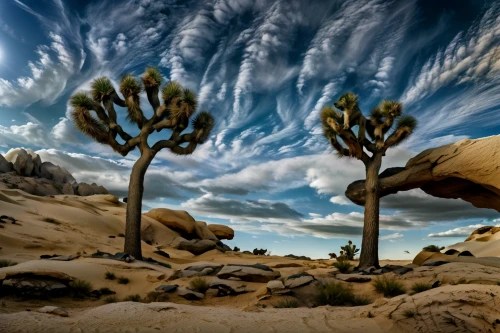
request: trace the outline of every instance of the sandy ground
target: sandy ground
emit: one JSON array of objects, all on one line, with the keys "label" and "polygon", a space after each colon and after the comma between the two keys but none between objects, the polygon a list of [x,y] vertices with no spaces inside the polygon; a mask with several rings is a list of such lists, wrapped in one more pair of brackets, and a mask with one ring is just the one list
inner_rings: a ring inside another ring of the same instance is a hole
[{"label": "sandy ground", "polygon": [[[480,260],[476,258],[455,257],[457,262],[437,267],[418,267],[399,278],[408,291],[415,282],[433,283],[439,279],[442,286],[412,296],[408,294],[388,299],[376,293],[371,283],[351,283],[356,294],[367,296],[375,302],[371,305],[356,307],[310,307],[315,296],[315,289],[312,285],[297,289],[294,296],[301,307],[294,309],[277,309],[272,306],[285,296],[273,296],[265,300],[258,299],[267,292],[265,283],[244,283],[255,291],[236,296],[220,297],[209,295],[198,301],[189,301],[170,293],[167,303],[142,303],[124,302],[105,304],[104,300],[74,300],[68,297],[48,300],[20,300],[8,296],[0,301],[0,332],[260,332],[496,332],[500,323],[500,265],[497,260]],[[0,259],[7,259],[17,262],[15,266],[0,268],[0,274],[17,271],[46,271],[61,272],[92,283],[93,289],[107,287],[116,292],[116,297],[122,299],[129,295],[138,294],[143,298],[159,285],[172,283],[188,287],[191,278],[183,278],[170,282],[154,280],[161,275],[169,276],[176,270],[197,262],[207,262],[243,264],[261,263],[271,267],[293,263],[300,267],[275,268],[283,277],[307,271],[319,280],[334,280],[332,273],[337,272],[330,260],[303,261],[275,256],[257,256],[231,252],[221,253],[215,250],[196,256],[184,251],[175,250],[166,246],[178,235],[146,216],[142,222],[154,235],[154,245],[143,244],[144,256],[171,264],[172,269],[137,261],[129,263],[108,259],[81,258],[66,262],[38,259],[41,254],[59,254],[92,253],[97,250],[114,253],[122,250],[124,238],[116,236],[124,230],[125,204],[117,202],[110,196],[76,197],[68,196],[36,197],[17,190],[0,190],[0,213],[18,219],[17,224],[2,224],[0,231]],[[35,312],[46,304],[64,308],[70,315],[66,318]],[[106,271],[130,278],[130,283],[122,285],[104,278]],[[152,253],[158,246],[171,255],[169,259]],[[407,265],[410,261],[384,261],[380,264]],[[500,255],[498,247],[496,251],[485,251],[489,256]],[[457,244],[458,249],[465,249],[467,244]]]}]

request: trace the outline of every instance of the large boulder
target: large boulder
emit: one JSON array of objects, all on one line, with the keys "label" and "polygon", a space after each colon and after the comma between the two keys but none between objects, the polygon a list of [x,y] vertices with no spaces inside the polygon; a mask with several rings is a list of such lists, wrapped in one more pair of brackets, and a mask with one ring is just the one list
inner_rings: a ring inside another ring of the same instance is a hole
[{"label": "large boulder", "polygon": [[193,254],[197,255],[202,254],[215,248],[217,244],[213,241],[209,240],[197,240],[199,239],[187,240],[182,237],[178,237],[169,245],[176,249],[187,251]]},{"label": "large boulder", "polygon": [[280,277],[280,272],[274,271],[269,267],[264,265],[258,264],[251,265],[239,264],[230,264],[223,267],[221,271],[216,276],[221,279],[238,279],[243,281],[252,282],[257,282],[266,283],[272,280],[274,280]]},{"label": "large boulder", "polygon": [[231,228],[225,225],[217,224],[208,224],[208,229],[220,240],[224,239],[231,240],[234,238],[234,230]]},{"label": "large boulder", "polygon": [[13,171],[13,167],[12,163],[8,161],[1,155],[0,156],[0,173],[5,173]]},{"label": "large boulder", "polygon": [[196,224],[195,220],[190,214],[185,211],[179,210],[172,210],[164,208],[155,208],[145,214],[147,216],[156,220],[172,230],[179,232],[184,236],[191,235],[195,232]]},{"label": "large boulder", "polygon": [[32,157],[26,150],[22,149],[12,149],[5,155],[5,159],[13,164],[13,168],[19,175],[24,176],[31,176],[33,171],[34,166]]},{"label": "large boulder", "polygon": [[199,239],[206,239],[218,242],[219,240],[210,230],[207,226],[207,223],[202,221],[195,221],[195,233]]},{"label": "large boulder", "polygon": [[[425,192],[436,197],[447,198],[459,198],[469,202],[479,208],[491,208],[500,212],[500,157],[500,136],[492,136],[486,138],[471,140],[467,139],[451,144],[427,150],[410,159],[404,168],[391,168],[384,171],[380,176],[379,188],[381,197],[387,195],[420,187]],[[365,199],[365,180],[360,180],[352,183],[347,187],[346,196],[353,202],[360,205],[364,205]]]},{"label": "large boulder", "polygon": [[77,191],[76,191],[78,195],[83,196],[89,196],[94,194],[94,192],[93,188],[89,185],[85,183],[80,183],[79,185],[78,183]]},{"label": "large boulder", "polygon": [[56,165],[50,162],[43,162],[40,167],[40,177],[47,179],[53,180],[60,183],[73,183],[77,181],[74,178],[67,170]]}]

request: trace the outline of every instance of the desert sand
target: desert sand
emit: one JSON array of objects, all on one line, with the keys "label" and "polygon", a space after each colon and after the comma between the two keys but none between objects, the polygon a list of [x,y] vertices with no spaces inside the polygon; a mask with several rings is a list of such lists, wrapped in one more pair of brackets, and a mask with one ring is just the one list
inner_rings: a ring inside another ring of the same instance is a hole
[{"label": "desert sand", "polygon": [[[7,332],[468,332],[496,332],[500,323],[500,247],[495,246],[500,234],[485,234],[448,248],[471,251],[477,257],[461,257],[435,253],[420,253],[413,264],[409,261],[384,261],[380,264],[406,266],[412,270],[396,277],[408,289],[407,294],[389,298],[375,292],[371,282],[349,282],[355,294],[369,298],[372,303],[364,306],[315,306],[316,284],[320,281],[340,281],[337,269],[332,266],[334,260],[300,260],[276,256],[259,256],[230,251],[224,253],[215,249],[196,256],[189,252],[175,249],[167,246],[180,235],[154,219],[144,216],[143,223],[152,244],[143,243],[143,255],[172,266],[171,268],[136,260],[130,263],[111,259],[93,258],[88,255],[98,251],[113,253],[122,251],[124,238],[117,236],[125,231],[125,205],[111,195],[37,197],[18,190],[0,190],[0,210],[3,215],[14,217],[17,223],[0,224],[0,259],[10,260],[18,264],[0,269],[0,281],[12,273],[27,272],[51,272],[90,282],[93,289],[108,288],[114,291],[118,301],[137,293],[143,300],[159,286],[175,284],[181,287],[189,287],[192,277],[173,278],[174,274],[192,265],[264,264],[270,267],[284,279],[294,274],[309,273],[316,281],[293,289],[290,295],[270,294],[266,282],[244,282],[243,286],[248,292],[233,296],[217,297],[210,289],[201,300],[188,300],[175,293],[170,293],[160,302],[119,302],[107,305],[104,298],[87,298],[76,300],[70,297],[43,299],[20,299],[13,296],[2,297],[0,307],[0,332]],[[410,289],[414,282],[437,283],[438,287],[412,295]],[[43,254],[81,255],[72,261],[40,260]],[[56,306],[63,309],[69,316],[65,317],[38,311],[45,306]],[[127,278],[131,281],[125,285],[104,278],[107,271]],[[274,308],[281,299],[294,299],[298,304],[299,308]],[[434,267],[421,265],[429,261],[448,260],[446,265]],[[169,259],[153,252],[159,248],[168,253]],[[217,276],[204,276],[209,282]],[[364,275],[369,280],[377,277],[373,275]]]}]

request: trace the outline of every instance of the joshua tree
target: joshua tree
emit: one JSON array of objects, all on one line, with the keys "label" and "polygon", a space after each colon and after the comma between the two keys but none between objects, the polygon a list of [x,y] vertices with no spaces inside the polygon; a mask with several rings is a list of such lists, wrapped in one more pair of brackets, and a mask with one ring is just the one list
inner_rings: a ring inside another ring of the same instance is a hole
[{"label": "joshua tree", "polygon": [[[388,149],[397,145],[411,135],[417,124],[416,119],[410,116],[402,116],[402,104],[396,101],[383,101],[371,111],[371,116],[367,120],[359,110],[357,96],[352,93],[345,93],[334,105],[344,113],[340,113],[330,106],[326,106],[321,110],[320,118],[325,136],[340,157],[353,157],[363,162],[366,170],[364,215],[364,225],[360,259],[358,268],[365,268],[373,266],[379,267],[378,252],[379,222],[379,173],[383,157]],[[354,133],[351,128],[359,124],[358,133]],[[394,124],[397,119],[396,127],[389,133]],[[342,139],[343,145],[338,139]],[[368,137],[364,136],[366,131]],[[347,116],[348,121],[344,121]]]},{"label": "joshua tree", "polygon": [[357,249],[355,244],[354,246],[351,240],[349,240],[347,245],[343,246],[341,246],[341,248],[344,252],[348,260],[354,260],[355,255],[357,255],[360,250],[358,247]]},{"label": "joshua tree", "polygon": [[[173,81],[168,82],[161,90],[162,105],[159,96],[162,76],[158,70],[150,67],[146,69],[142,77],[142,82],[149,102],[153,110],[151,117],[147,118],[140,105],[140,94],[143,89],[138,79],[131,75],[127,75],[122,78],[120,85],[120,89],[123,99],[118,95],[109,79],[105,77],[95,79],[91,86],[91,97],[84,92],[79,92],[71,97],[70,102],[73,108],[71,115],[76,128],[99,143],[109,145],[116,152],[124,156],[138,147],[141,157],[135,162],[130,176],[126,214],[126,228],[124,252],[133,256],[138,259],[142,259],[140,234],[141,228],[141,213],[144,188],[144,180],[147,169],[157,153],[165,148],[178,155],[185,155],[193,153],[198,144],[203,144],[208,137],[214,124],[214,118],[206,111],[199,112],[192,121],[192,133],[181,134],[189,125],[189,121],[195,113],[197,105],[197,99],[194,92]],[[140,133],[133,137],[125,132],[117,122],[117,113],[114,107],[115,103],[119,107],[126,108],[127,114],[127,119],[138,127]],[[159,132],[167,129],[171,131],[170,137],[159,141],[151,145],[148,141],[149,136],[154,132]]]}]

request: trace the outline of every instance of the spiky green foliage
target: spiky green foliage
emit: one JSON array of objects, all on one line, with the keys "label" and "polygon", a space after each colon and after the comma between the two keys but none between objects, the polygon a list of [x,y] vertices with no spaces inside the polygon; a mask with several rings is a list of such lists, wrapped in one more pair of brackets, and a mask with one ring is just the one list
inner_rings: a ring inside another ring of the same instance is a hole
[{"label": "spiky green foliage", "polygon": [[183,91],[182,86],[178,83],[175,81],[171,81],[166,84],[162,90],[162,98],[164,102],[167,106],[175,100],[173,99],[178,99],[182,97]]},{"label": "spiky green foliage", "polygon": [[119,301],[119,299],[115,296],[109,296],[105,298],[104,297],[104,302],[109,304],[111,303],[115,303]]},{"label": "spiky green foliage", "polygon": [[156,87],[161,85],[162,80],[162,76],[158,69],[153,67],[147,67],[145,73],[142,78],[144,86],[147,88]]},{"label": "spiky green foliage", "polygon": [[332,265],[336,268],[342,273],[344,273],[348,272],[351,266],[352,266],[350,262],[346,260],[342,260],[337,262],[336,262]]},{"label": "spiky green foliage", "polygon": [[12,266],[17,265],[17,262],[15,262],[11,260],[2,259],[1,261],[0,259],[0,268]]},{"label": "spiky green foliage", "polygon": [[71,97],[70,102],[74,109],[71,112],[71,117],[76,128],[83,133],[96,141],[100,143],[107,143],[107,133],[108,129],[106,125],[99,120],[93,117],[90,113],[89,109],[91,109],[93,101],[84,93],[77,93]]},{"label": "spiky green foliage", "polygon": [[76,92],[70,99],[70,105],[74,108],[78,108],[91,109],[94,102],[93,101],[85,92]]},{"label": "spiky green foliage", "polygon": [[125,98],[126,98],[132,95],[139,95],[142,89],[138,81],[132,74],[129,74],[124,76],[121,80],[120,85],[120,90]]},{"label": "spiky green foliage", "polygon": [[380,108],[380,113],[384,116],[388,117],[395,118],[399,117],[402,113],[403,111],[403,107],[401,103],[396,101],[386,100],[384,100],[380,105],[379,110]]},{"label": "spiky green foliage", "polygon": [[143,301],[142,300],[141,296],[137,294],[132,294],[134,295],[129,295],[124,298],[124,301],[139,302]]},{"label": "spiky green foliage", "polygon": [[412,290],[416,293],[418,293],[426,291],[431,289],[432,287],[433,286],[429,283],[425,282],[415,282],[411,287]]},{"label": "spiky green foliage", "polygon": [[436,245],[429,245],[425,247],[424,246],[423,251],[432,252],[440,252],[446,247],[440,247]]},{"label": "spiky green foliage", "polygon": [[74,298],[82,298],[88,295],[92,290],[92,285],[90,282],[83,280],[75,280],[71,282],[70,283],[71,292]]},{"label": "spiky green foliage", "polygon": [[357,255],[360,250],[359,248],[357,249],[355,244],[354,246],[351,240],[349,240],[347,245],[343,246],[341,246],[341,248],[344,252],[344,254],[348,260],[354,260],[355,255]]},{"label": "spiky green foliage", "polygon": [[113,272],[107,271],[105,274],[105,279],[111,280],[115,280],[116,278],[115,274]]},{"label": "spiky green foliage", "polygon": [[119,284],[128,284],[130,282],[129,278],[125,277],[121,276],[123,277],[118,277],[117,280]]},{"label": "spiky green foliage", "polygon": [[316,301],[317,305],[346,306],[344,305],[353,306],[357,306],[366,305],[371,303],[371,299],[365,296],[356,296],[353,291],[351,285],[344,283],[336,281],[332,281],[328,282],[323,282],[318,285],[318,293],[316,297]]},{"label": "spiky green foliage", "polygon": [[280,299],[279,301],[273,304],[273,307],[276,308],[298,308],[299,306],[298,302],[295,299],[287,297],[287,298]]},{"label": "spiky green foliage", "polygon": [[377,277],[373,282],[374,287],[377,292],[382,294],[386,297],[394,297],[405,293],[406,291],[402,282],[397,280],[395,276],[382,275]]},{"label": "spiky green foliage", "polygon": [[193,127],[197,132],[197,136],[196,138],[197,142],[201,144],[205,142],[209,135],[215,123],[215,121],[212,115],[206,111],[202,111],[196,115],[192,122]]},{"label": "spiky green foliage", "polygon": [[351,92],[346,93],[340,97],[338,101],[334,103],[335,107],[339,108],[341,110],[348,109],[353,109],[358,104],[358,100],[357,95]]},{"label": "spiky green foliage", "polygon": [[197,292],[204,293],[209,289],[210,285],[209,281],[208,281],[204,278],[200,277],[196,277],[192,279],[189,284],[189,289]]},{"label": "spiky green foliage", "polygon": [[418,122],[415,117],[409,116],[403,116],[398,119],[398,120],[396,128],[398,129],[403,128],[407,128],[411,130],[409,131],[412,131],[417,127],[418,123]]},{"label": "spiky green foliage", "polygon": [[110,96],[113,92],[114,88],[110,80],[106,77],[101,77],[94,80],[93,81],[91,85],[92,95],[93,99],[98,102],[102,102],[106,96]]},{"label": "spiky green foliage", "polygon": [[125,102],[127,106],[128,115],[126,119],[133,123],[140,124],[143,119],[143,114],[140,108],[140,99],[139,95],[142,89],[137,79],[132,75],[130,74],[123,77],[120,84],[120,90],[125,98]]}]

